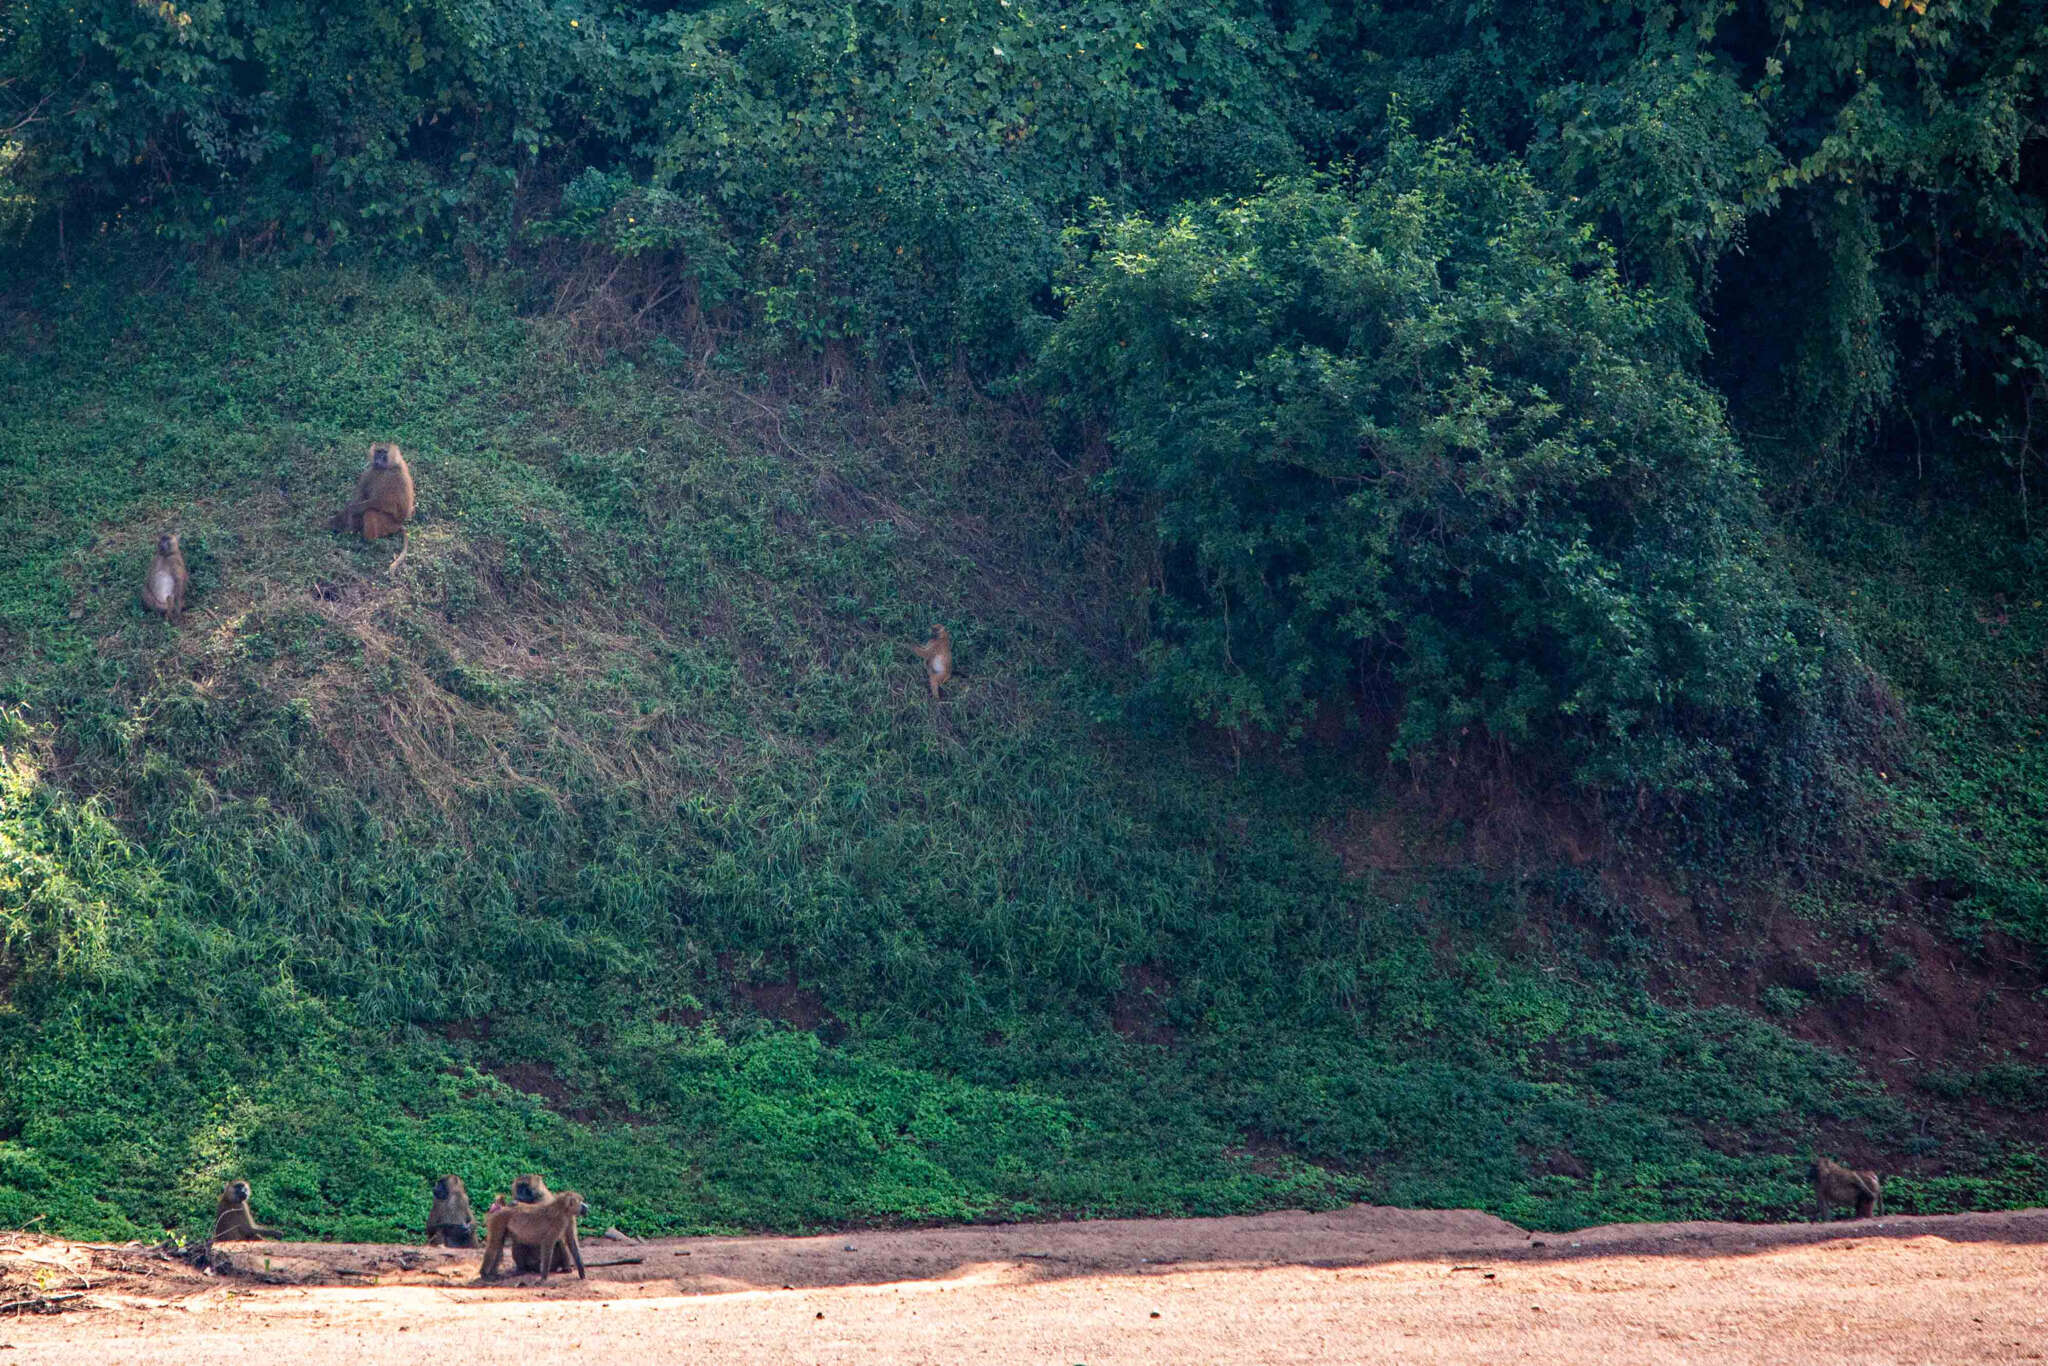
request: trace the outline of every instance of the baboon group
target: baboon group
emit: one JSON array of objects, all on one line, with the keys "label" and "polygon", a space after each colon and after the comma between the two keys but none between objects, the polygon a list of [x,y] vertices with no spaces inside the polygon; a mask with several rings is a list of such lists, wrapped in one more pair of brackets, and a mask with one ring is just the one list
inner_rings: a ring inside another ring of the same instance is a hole
[{"label": "baboon group", "polygon": [[[551,1193],[540,1175],[528,1174],[516,1178],[510,1197],[498,1195],[486,1213],[482,1277],[496,1278],[508,1244],[516,1273],[547,1275],[552,1271],[567,1272],[572,1262],[579,1277],[585,1275],[576,1222],[588,1207],[577,1192]],[[412,472],[396,442],[372,442],[368,462],[359,476],[352,497],[329,522],[329,530],[361,535],[367,542],[398,534],[402,547],[393,567],[406,557],[408,524],[417,504]],[[1873,1216],[1882,1204],[1882,1182],[1875,1171],[1851,1169],[1817,1156],[1807,1170],[1814,1192],[1816,1221],[1828,1221],[1837,1205],[1853,1207],[1855,1219]],[[449,1173],[436,1180],[427,1223],[428,1245],[467,1248],[476,1246],[476,1223],[462,1178]],[[175,623],[183,613],[188,577],[177,534],[160,534],[156,554],[144,578],[142,597],[147,608]],[[272,1239],[279,1231],[255,1223],[248,1181],[229,1180],[220,1192],[212,1241]],[[930,641],[909,647],[924,663],[929,690],[935,701],[953,672],[953,646],[947,627],[934,624]]]},{"label": "baboon group", "polygon": [[[401,538],[401,550],[391,563],[393,569],[405,558],[409,546],[407,526],[417,506],[413,475],[397,443],[379,441],[370,444],[368,462],[358,477],[353,496],[329,522],[329,530],[359,534],[368,542],[395,534]],[[141,597],[146,608],[175,623],[182,619],[189,578],[178,535],[167,531],[158,537],[156,553],[144,578]]]},{"label": "baboon group", "polygon": [[[538,1274],[543,1281],[551,1272],[567,1272],[572,1264],[579,1279],[586,1275],[577,1224],[588,1206],[577,1191],[551,1192],[541,1176],[529,1173],[515,1179],[510,1196],[497,1195],[485,1215],[485,1242],[480,1274],[483,1279],[497,1279],[508,1246],[516,1274]],[[428,1245],[462,1248],[476,1247],[476,1222],[463,1180],[452,1173],[436,1179],[426,1227]],[[225,1182],[218,1202],[211,1242],[279,1239],[280,1231],[256,1224],[251,1206],[251,1185],[244,1179]]]},{"label": "baboon group", "polygon": [[[394,570],[405,558],[409,548],[408,524],[416,508],[415,482],[410,467],[396,442],[381,441],[370,444],[368,462],[358,477],[352,497],[329,522],[329,531],[358,534],[367,542],[397,534],[402,547],[389,566]],[[145,607],[173,624],[182,620],[189,577],[177,533],[165,532],[158,537],[156,553],[144,577],[141,595]],[[932,698],[939,699],[941,687],[953,674],[953,650],[950,634],[943,625],[933,625],[931,641],[909,647],[923,661]]]},{"label": "baboon group", "polygon": [[[551,1192],[540,1175],[528,1174],[515,1178],[510,1196],[497,1195],[485,1215],[485,1243],[479,1276],[497,1280],[505,1251],[509,1246],[515,1274],[537,1274],[544,1282],[551,1272],[566,1272],[573,1266],[579,1279],[586,1276],[577,1223],[588,1206],[577,1191]],[[1815,1222],[1830,1221],[1836,1205],[1853,1206],[1853,1218],[1867,1218],[1881,1211],[1882,1181],[1875,1171],[1846,1168],[1824,1157],[1816,1157],[1807,1170],[1815,1195]],[[462,1178],[448,1173],[436,1179],[426,1225],[427,1245],[466,1248],[476,1247],[476,1221]],[[215,1241],[279,1239],[279,1231],[256,1223],[251,1205],[251,1185],[240,1178],[224,1183],[210,1240]]]}]

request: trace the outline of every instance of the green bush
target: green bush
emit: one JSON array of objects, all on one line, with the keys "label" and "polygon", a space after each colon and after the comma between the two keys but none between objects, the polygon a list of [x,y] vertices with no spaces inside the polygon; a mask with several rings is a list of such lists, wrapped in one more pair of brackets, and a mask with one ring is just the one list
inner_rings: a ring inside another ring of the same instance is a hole
[{"label": "green bush", "polygon": [[1382,678],[1399,691],[1398,753],[1459,748],[1485,734],[1527,750],[1563,754],[1581,779],[1631,801],[1741,796],[1756,813],[1812,812],[1829,776],[1828,646],[1819,616],[1796,599],[1770,558],[1756,481],[1729,433],[1717,398],[1688,373],[1700,330],[1686,300],[1626,285],[1600,244],[1515,168],[1485,164],[1460,145],[1403,140],[1355,186],[1292,181],[1253,198],[1192,205],[1167,218],[1106,218],[1066,285],[1066,313],[1044,348],[1040,380],[1075,419],[1105,428],[1113,455],[1104,481],[1139,506],[1157,531],[1161,569],[1154,597],[1153,688],[1189,713],[1224,726],[1283,727]]}]

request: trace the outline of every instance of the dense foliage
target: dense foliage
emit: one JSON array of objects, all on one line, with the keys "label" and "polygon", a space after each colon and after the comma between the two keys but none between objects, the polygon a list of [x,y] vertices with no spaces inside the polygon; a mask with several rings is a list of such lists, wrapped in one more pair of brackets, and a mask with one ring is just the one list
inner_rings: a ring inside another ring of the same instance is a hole
[{"label": "dense foliage", "polygon": [[[1163,224],[1139,217],[1105,225],[1044,361],[1070,407],[1108,424],[1117,477],[1155,506],[1164,559],[1157,680],[1196,712],[1227,725],[1279,725],[1369,677],[1391,676],[1402,702],[1395,752],[1448,744],[1477,728],[1518,746],[1566,750],[1591,782],[1661,794],[1715,791],[1790,772],[1766,757],[1799,747],[1793,732],[1816,716],[1823,661],[1818,617],[1793,607],[1767,556],[1761,503],[1713,394],[1684,368],[1698,341],[1685,304],[1621,282],[1607,253],[1518,172],[1482,165],[1467,151],[1402,140],[1356,189],[1285,183],[1256,198],[1191,207]],[[1774,790],[1757,809],[1798,807]]]},{"label": "dense foliage", "polygon": [[1484,155],[1519,157],[1618,246],[1627,273],[1696,295],[1713,317],[1728,379],[1758,430],[1846,441],[1869,417],[1896,413],[1930,444],[1953,445],[1932,423],[2009,421],[2015,390],[2041,381],[2037,299],[2048,249],[2042,202],[2044,37],[2034,6],[2009,0],[1742,0],[1664,4],[1197,3],[1165,5],[1009,0],[786,0],[770,5],[451,0],[168,4],[163,0],[9,0],[0,6],[0,124],[11,143],[0,173],[39,214],[41,232],[86,235],[123,220],[179,236],[281,242],[452,240],[497,250],[587,174],[652,198],[663,232],[622,213],[612,238],[629,255],[691,245],[670,267],[691,274],[712,242],[745,258],[734,286],[803,341],[842,337],[874,350],[901,340],[938,355],[963,342],[1006,364],[1018,307],[1050,279],[1049,232],[1093,194],[1147,208],[1385,149],[1397,108],[1427,134],[1466,128]]}]

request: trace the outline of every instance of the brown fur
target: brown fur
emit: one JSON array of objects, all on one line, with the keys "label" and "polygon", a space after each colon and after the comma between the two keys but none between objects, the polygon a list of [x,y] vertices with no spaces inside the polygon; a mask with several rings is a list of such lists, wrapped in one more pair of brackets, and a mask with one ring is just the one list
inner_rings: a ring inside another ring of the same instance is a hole
[{"label": "brown fur", "polygon": [[508,1241],[513,1249],[515,1269],[525,1272],[519,1255],[522,1248],[532,1251],[532,1268],[545,1281],[554,1259],[542,1256],[545,1252],[564,1250],[573,1262],[579,1279],[586,1275],[576,1225],[586,1206],[581,1196],[573,1191],[555,1194],[537,1202],[495,1200],[486,1217],[487,1239],[480,1274],[484,1279],[496,1279]]},{"label": "brown fur", "polygon": [[224,1184],[217,1206],[216,1220],[211,1235],[212,1241],[251,1240],[267,1240],[282,1237],[278,1230],[256,1224],[250,1203],[251,1187],[247,1181],[236,1179]]},{"label": "brown fur", "polygon": [[371,541],[395,534],[402,537],[402,550],[392,564],[403,558],[410,543],[406,527],[416,508],[414,476],[396,443],[378,442],[369,447],[369,462],[359,476],[352,500],[330,522],[330,530],[356,533]]},{"label": "brown fur", "polygon": [[925,663],[927,680],[933,697],[939,698],[941,685],[951,677],[953,672],[953,650],[949,631],[942,625],[933,625],[933,638],[924,644],[910,647]]},{"label": "brown fur", "polygon": [[441,1177],[434,1184],[434,1196],[427,1223],[427,1240],[429,1245],[465,1248],[476,1247],[476,1223],[464,1183],[458,1175],[450,1174]]},{"label": "brown fur", "polygon": [[164,533],[158,537],[156,553],[143,581],[142,598],[147,609],[161,613],[168,622],[181,617],[189,579],[178,536],[172,533]]},{"label": "brown fur", "polygon": [[[512,1194],[512,1203],[539,1204],[551,1198],[551,1193],[541,1175],[528,1173],[515,1178]],[[538,1247],[514,1242],[512,1252],[515,1270],[522,1274],[533,1274],[540,1271],[541,1251]],[[552,1245],[549,1271],[564,1272],[570,1269],[567,1252],[561,1242]]]},{"label": "brown fur", "polygon": [[1816,1222],[1826,1221],[1831,1218],[1834,1204],[1853,1205],[1855,1218],[1871,1217],[1881,1207],[1882,1181],[1875,1171],[1850,1169],[1825,1158],[1816,1158],[1809,1166],[1809,1177],[1815,1190]]}]

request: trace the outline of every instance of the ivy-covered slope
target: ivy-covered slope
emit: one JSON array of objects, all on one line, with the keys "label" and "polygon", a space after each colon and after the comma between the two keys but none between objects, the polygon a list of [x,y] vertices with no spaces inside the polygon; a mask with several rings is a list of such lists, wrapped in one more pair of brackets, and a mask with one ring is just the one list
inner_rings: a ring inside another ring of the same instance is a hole
[{"label": "ivy-covered slope", "polygon": [[[1539,1227],[1617,1218],[1792,1214],[1805,1152],[1817,1145],[1886,1165],[1897,1210],[2048,1202],[2048,1171],[2024,1138],[2043,1074],[1997,1031],[1955,1031],[1917,1082],[1860,1048],[1855,1012],[1887,1009],[1887,926],[1923,924],[1926,899],[1886,908],[1884,864],[1856,863],[1802,903],[1815,982],[1736,961],[1782,910],[1693,874],[1687,936],[1614,860],[1433,858],[1419,837],[1411,860],[1352,858],[1360,820],[1411,810],[1423,777],[1339,746],[1237,753],[1115,707],[1128,546],[1075,518],[1074,463],[1013,406],[770,388],[732,359],[652,344],[602,366],[505,287],[346,271],[247,267],[170,275],[145,294],[113,276],[19,295],[0,348],[0,913],[0,1222],[101,1238],[199,1231],[224,1176],[252,1178],[263,1217],[304,1238],[416,1237],[433,1175],[450,1169],[484,1192],[531,1168],[562,1176],[633,1232],[1244,1209],[1353,1200],[1484,1207]],[[1807,589],[1854,620],[1931,740],[1891,772],[1905,875],[1976,889],[1940,932],[2001,945],[2039,911],[2039,746],[2021,720],[2042,694],[2037,560],[1917,553],[1920,534],[1850,513],[1798,531]],[[404,444],[422,494],[406,563],[322,529],[373,437]],[[153,537],[179,529],[193,578],[182,630],[143,614],[134,592]],[[960,676],[935,707],[907,648],[936,619],[954,631]],[[1961,964],[1987,995],[2004,968]]]}]

